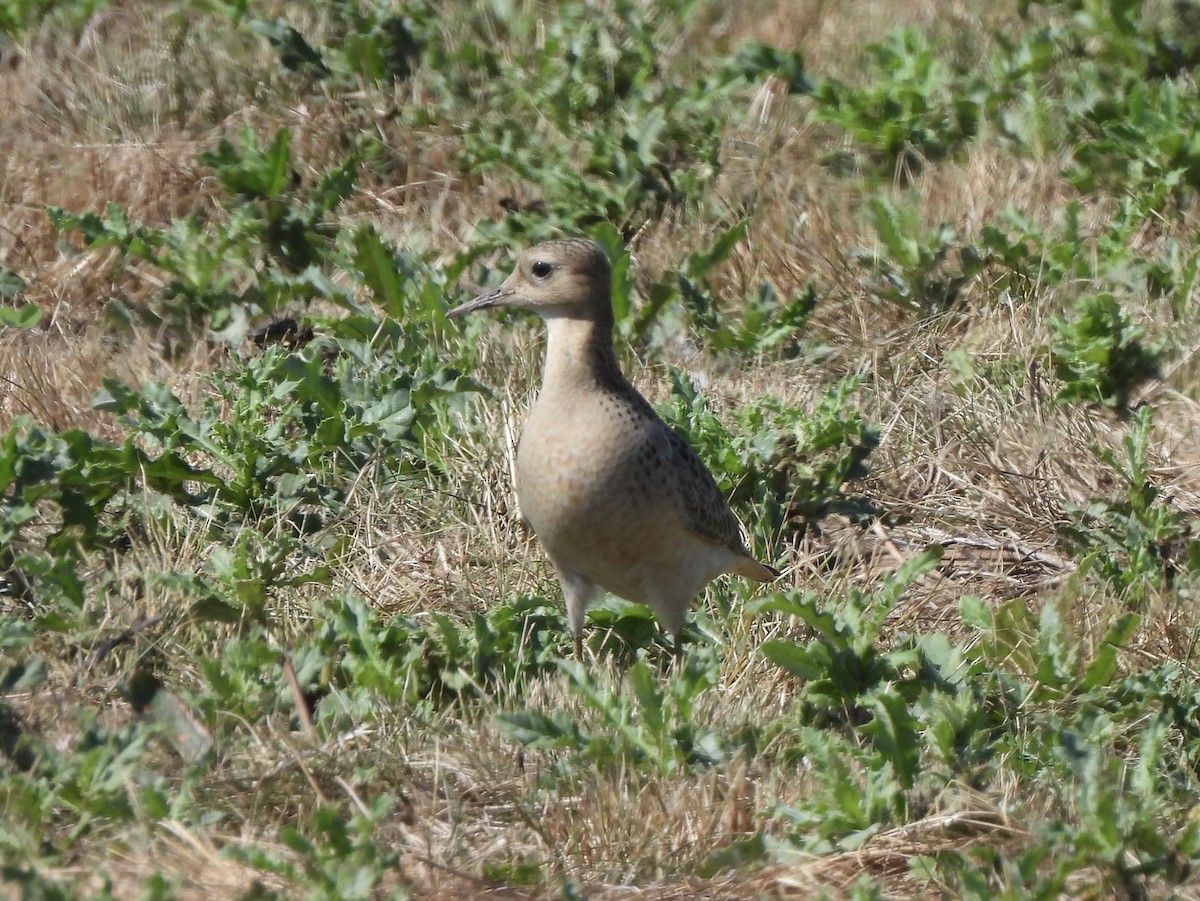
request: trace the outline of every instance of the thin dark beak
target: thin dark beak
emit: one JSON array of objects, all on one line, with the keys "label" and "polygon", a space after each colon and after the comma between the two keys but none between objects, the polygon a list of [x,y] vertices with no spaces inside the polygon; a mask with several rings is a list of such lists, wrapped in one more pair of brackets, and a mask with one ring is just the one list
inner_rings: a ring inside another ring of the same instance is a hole
[{"label": "thin dark beak", "polygon": [[454,319],[478,310],[486,309],[502,305],[511,292],[507,290],[501,285],[474,298],[448,311],[447,318]]}]

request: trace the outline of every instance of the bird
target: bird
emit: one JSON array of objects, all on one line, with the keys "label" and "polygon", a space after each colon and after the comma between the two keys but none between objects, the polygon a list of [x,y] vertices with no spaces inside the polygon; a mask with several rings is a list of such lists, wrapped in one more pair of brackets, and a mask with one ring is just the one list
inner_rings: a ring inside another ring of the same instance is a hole
[{"label": "bird", "polygon": [[709,470],[683,437],[669,427],[621,372],[615,352],[610,261],[598,243],[582,238],[563,238],[542,242],[519,254],[514,270],[501,284],[448,311],[449,319],[496,307],[530,311],[544,319],[547,337],[541,386],[521,432],[516,460],[516,491],[521,514],[543,546],[561,586],[577,659],[582,659],[582,636],[587,608],[603,591],[649,606],[672,639],[676,660],[682,656],[682,632],[691,601],[711,580],[723,574],[736,574],[757,582],[769,582],[780,573],[749,554],[737,520]]}]

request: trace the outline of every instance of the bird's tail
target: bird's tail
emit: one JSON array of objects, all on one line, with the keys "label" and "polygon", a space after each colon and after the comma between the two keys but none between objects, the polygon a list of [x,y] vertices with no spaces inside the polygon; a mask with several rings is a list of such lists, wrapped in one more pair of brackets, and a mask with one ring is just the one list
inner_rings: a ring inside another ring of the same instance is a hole
[{"label": "bird's tail", "polygon": [[780,575],[779,571],[754,559],[748,555],[741,555],[738,559],[735,567],[732,572],[757,582],[769,582],[776,578]]}]

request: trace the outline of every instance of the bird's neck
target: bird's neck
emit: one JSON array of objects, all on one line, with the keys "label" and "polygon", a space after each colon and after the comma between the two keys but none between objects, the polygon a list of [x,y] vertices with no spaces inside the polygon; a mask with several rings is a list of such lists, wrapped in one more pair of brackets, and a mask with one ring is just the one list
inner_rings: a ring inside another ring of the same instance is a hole
[{"label": "bird's neck", "polygon": [[555,393],[565,390],[576,390],[580,387],[596,387],[611,390],[626,384],[617,362],[612,339],[613,321],[547,316],[547,347],[542,386],[542,393]]}]

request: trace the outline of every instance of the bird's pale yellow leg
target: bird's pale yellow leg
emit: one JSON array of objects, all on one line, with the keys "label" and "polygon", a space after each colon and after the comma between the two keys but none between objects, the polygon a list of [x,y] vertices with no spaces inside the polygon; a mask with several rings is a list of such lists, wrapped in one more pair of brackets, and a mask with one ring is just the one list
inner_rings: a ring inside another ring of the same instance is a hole
[{"label": "bird's pale yellow leg", "polygon": [[582,634],[587,607],[600,591],[596,586],[589,582],[579,574],[568,568],[560,565],[552,557],[562,590],[567,610],[568,625],[574,638],[574,648],[576,660],[583,662]]},{"label": "bird's pale yellow leg", "polygon": [[682,671],[684,664],[685,657],[684,653],[683,630],[681,629],[674,634],[673,649],[673,661],[675,669],[677,673]]}]

